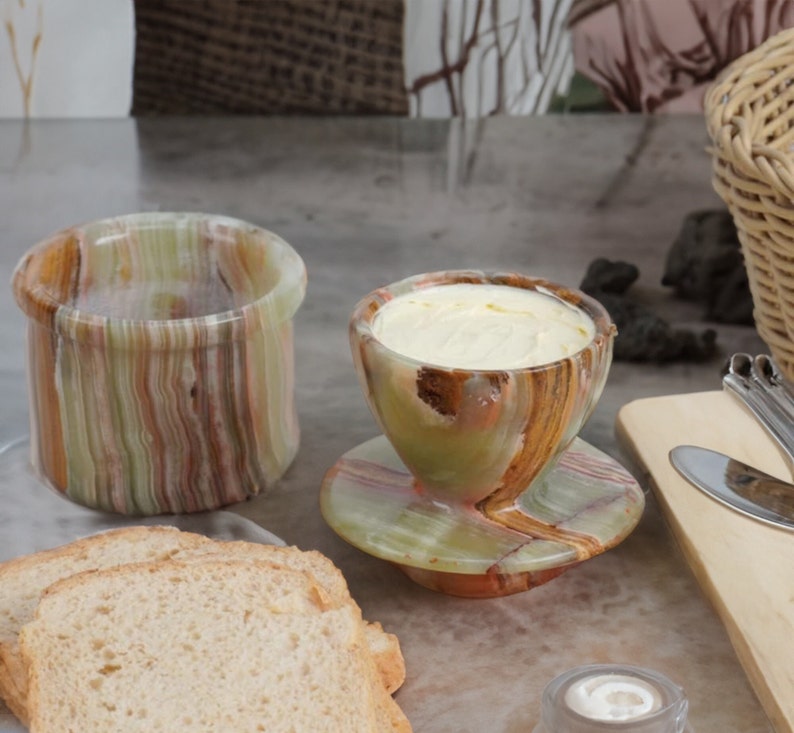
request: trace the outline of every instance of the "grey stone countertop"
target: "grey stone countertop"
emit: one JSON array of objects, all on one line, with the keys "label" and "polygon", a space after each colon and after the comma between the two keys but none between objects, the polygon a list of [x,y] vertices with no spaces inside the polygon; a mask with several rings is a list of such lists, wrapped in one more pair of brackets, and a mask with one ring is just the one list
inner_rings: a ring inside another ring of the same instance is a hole
[{"label": "grey stone countertop", "polygon": [[[91,219],[144,210],[192,210],[234,215],[278,232],[300,252],[308,268],[308,295],[296,318],[296,385],[302,436],[298,457],[283,479],[264,495],[232,509],[293,545],[321,550],[340,566],[365,616],[398,635],[407,662],[407,680],[396,697],[418,733],[519,733],[535,727],[544,685],[559,673],[587,662],[623,662],[657,669],[685,688],[690,701],[690,720],[697,733],[759,733],[771,730],[718,618],[698,587],[650,493],[642,523],[623,544],[531,591],[495,600],[467,600],[442,595],[415,585],[394,568],[347,545],[326,526],[318,510],[318,492],[324,474],[344,452],[378,433],[357,385],[347,339],[347,317],[358,298],[378,286],[415,273],[454,268],[513,270],[576,286],[594,257],[630,261],[641,269],[632,295],[677,325],[717,329],[720,355],[708,363],[614,363],[599,407],[581,434],[589,443],[624,461],[613,430],[619,407],[640,397],[718,389],[723,358],[737,350],[764,350],[753,328],[702,323],[702,306],[677,300],[660,282],[667,253],[687,212],[722,206],[711,188],[705,126],[701,117],[552,116],[533,118],[494,118],[479,122],[373,119],[172,119],[0,122],[0,281],[8,284],[16,262],[28,247],[59,228]],[[7,286],[0,288],[0,443],[27,433],[24,320]],[[0,543],[3,558],[22,552],[32,529],[23,518],[5,521],[0,507]]]}]

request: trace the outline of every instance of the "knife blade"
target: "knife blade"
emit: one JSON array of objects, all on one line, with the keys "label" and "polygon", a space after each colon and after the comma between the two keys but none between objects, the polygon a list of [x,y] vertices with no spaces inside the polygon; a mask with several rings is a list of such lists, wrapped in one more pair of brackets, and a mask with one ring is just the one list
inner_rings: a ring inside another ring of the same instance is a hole
[{"label": "knife blade", "polygon": [[668,459],[681,476],[694,486],[712,498],[734,510],[762,522],[789,530],[794,530],[794,485],[770,475],[754,467],[713,450],[691,445],[680,445],[670,451]]}]

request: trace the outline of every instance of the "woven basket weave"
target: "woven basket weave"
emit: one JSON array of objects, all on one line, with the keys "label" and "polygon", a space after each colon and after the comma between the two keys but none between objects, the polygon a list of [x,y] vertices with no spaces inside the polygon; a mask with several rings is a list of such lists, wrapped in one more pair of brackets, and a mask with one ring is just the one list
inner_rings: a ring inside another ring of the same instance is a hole
[{"label": "woven basket weave", "polygon": [[409,103],[404,81],[403,54],[404,0],[144,0],[135,0],[135,52],[132,115],[236,114],[287,115],[297,114],[350,115],[381,114],[407,116]]},{"label": "woven basket weave", "polygon": [[794,379],[794,28],[773,36],[753,51],[739,58],[726,68],[707,93],[705,99],[706,123],[712,140],[713,185],[730,210],[737,228],[744,256],[754,307],[754,318],[758,332],[788,377]]}]

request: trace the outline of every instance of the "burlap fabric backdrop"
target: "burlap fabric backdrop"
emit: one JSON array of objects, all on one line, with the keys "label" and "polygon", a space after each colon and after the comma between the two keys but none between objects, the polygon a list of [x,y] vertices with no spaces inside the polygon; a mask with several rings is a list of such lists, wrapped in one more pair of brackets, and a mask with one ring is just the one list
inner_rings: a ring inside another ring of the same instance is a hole
[{"label": "burlap fabric backdrop", "polygon": [[255,114],[408,114],[408,103],[402,68],[404,0],[203,0],[197,3],[180,0],[135,0],[135,52],[132,115],[228,113]]}]

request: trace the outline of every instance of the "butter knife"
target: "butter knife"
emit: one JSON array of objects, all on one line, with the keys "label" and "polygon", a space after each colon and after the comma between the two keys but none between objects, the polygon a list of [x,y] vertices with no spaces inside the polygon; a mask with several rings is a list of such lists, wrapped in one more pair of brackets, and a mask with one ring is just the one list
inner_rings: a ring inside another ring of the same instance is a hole
[{"label": "butter knife", "polygon": [[781,480],[747,464],[715,451],[701,447],[681,444],[670,451],[669,460],[678,473],[694,486],[712,498],[738,512],[764,523],[788,530],[794,530],[794,484]]}]

